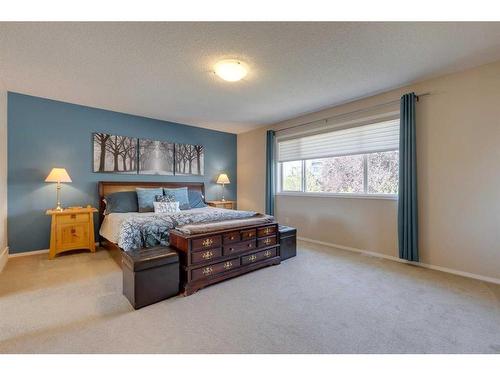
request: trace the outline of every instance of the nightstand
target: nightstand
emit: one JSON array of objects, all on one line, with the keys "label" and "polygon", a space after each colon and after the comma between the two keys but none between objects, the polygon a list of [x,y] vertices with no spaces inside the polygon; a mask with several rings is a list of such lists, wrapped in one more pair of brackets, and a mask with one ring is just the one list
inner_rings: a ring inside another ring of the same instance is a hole
[{"label": "nightstand", "polygon": [[78,249],[88,249],[92,252],[95,252],[95,242],[93,216],[97,209],[90,207],[85,208],[71,208],[60,211],[54,210],[47,210],[46,214],[52,216],[50,243],[49,259],[53,259],[58,254],[66,251]]},{"label": "nightstand", "polygon": [[206,203],[210,206],[218,208],[234,209],[235,211],[236,207],[236,201],[227,200],[225,201],[216,200],[214,201],[206,201]]}]

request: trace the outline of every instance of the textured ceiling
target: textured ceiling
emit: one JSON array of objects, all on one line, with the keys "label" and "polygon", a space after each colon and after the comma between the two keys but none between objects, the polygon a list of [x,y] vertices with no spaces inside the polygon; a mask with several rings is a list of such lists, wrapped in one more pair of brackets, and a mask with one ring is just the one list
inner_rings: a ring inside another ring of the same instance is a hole
[{"label": "textured ceiling", "polygon": [[[8,90],[96,107],[237,133],[427,78],[468,68],[500,59],[500,23],[211,23],[0,23],[0,77]],[[243,82],[231,83],[222,81],[211,73],[212,65],[221,58],[240,58],[249,64],[251,70]]]}]

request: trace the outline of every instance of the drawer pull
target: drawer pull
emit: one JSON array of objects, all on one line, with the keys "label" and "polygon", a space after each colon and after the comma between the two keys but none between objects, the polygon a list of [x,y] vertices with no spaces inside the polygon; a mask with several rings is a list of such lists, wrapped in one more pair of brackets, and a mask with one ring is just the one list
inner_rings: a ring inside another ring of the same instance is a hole
[{"label": "drawer pull", "polygon": [[203,274],[205,275],[209,275],[213,272],[213,268],[211,267],[205,267],[203,270]]},{"label": "drawer pull", "polygon": [[232,236],[231,235],[230,240],[234,240],[235,238],[236,237]]},{"label": "drawer pull", "polygon": [[271,228],[265,228],[264,230],[264,234],[268,234],[271,233],[272,229],[271,231]]},{"label": "drawer pull", "polygon": [[256,255],[252,255],[248,258],[250,262],[254,262],[257,258],[257,257]]},{"label": "drawer pull", "polygon": [[202,246],[207,247],[212,245],[213,243],[213,239],[209,238],[206,239],[202,242]]},{"label": "drawer pull", "polygon": [[248,249],[249,248],[252,248],[254,246],[252,245],[254,244],[251,243],[247,244]]},{"label": "drawer pull", "polygon": [[204,253],[203,252],[202,257],[204,259],[209,259],[213,257],[214,253],[212,251],[208,251]]},{"label": "drawer pull", "polygon": [[267,252],[266,250],[264,254],[266,257],[270,257],[272,255],[271,251],[267,250]]},{"label": "drawer pull", "polygon": [[71,214],[70,217],[72,219],[76,219],[76,215],[75,214]]},{"label": "drawer pull", "polygon": [[75,229],[71,229],[71,234],[75,235],[76,231]]},{"label": "drawer pull", "polygon": [[223,267],[225,267],[223,268],[227,270],[231,268],[232,268],[233,264],[231,261],[226,261],[228,262],[225,262]]},{"label": "drawer pull", "polygon": [[253,234],[251,231],[248,235],[248,237],[252,237],[253,235]]},{"label": "drawer pull", "polygon": [[265,244],[267,245],[271,244],[272,240],[270,238],[266,238],[264,241]]}]

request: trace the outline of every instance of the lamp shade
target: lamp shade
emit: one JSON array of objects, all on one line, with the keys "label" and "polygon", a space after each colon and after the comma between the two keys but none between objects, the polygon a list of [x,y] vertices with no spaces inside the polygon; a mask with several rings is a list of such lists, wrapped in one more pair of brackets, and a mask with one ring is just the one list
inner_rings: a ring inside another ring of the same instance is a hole
[{"label": "lamp shade", "polygon": [[223,173],[219,175],[217,180],[216,183],[221,184],[229,184],[230,182],[229,178],[228,178],[227,174]]},{"label": "lamp shade", "polygon": [[71,178],[67,172],[64,168],[53,168],[45,180],[45,182],[63,182],[67,183],[68,182],[72,182]]}]

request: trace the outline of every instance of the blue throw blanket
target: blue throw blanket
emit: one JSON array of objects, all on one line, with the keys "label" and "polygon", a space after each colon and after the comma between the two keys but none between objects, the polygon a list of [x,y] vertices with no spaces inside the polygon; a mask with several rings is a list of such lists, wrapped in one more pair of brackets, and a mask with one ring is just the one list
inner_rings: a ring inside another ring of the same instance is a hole
[{"label": "blue throw blanket", "polygon": [[128,251],[136,249],[156,246],[160,245],[163,246],[169,246],[169,230],[188,224],[206,223],[229,220],[250,218],[258,214],[252,211],[242,211],[211,208],[200,210],[187,210],[175,213],[160,213],[149,216],[136,216],[129,218],[122,223],[119,235],[118,244],[123,250]]}]

